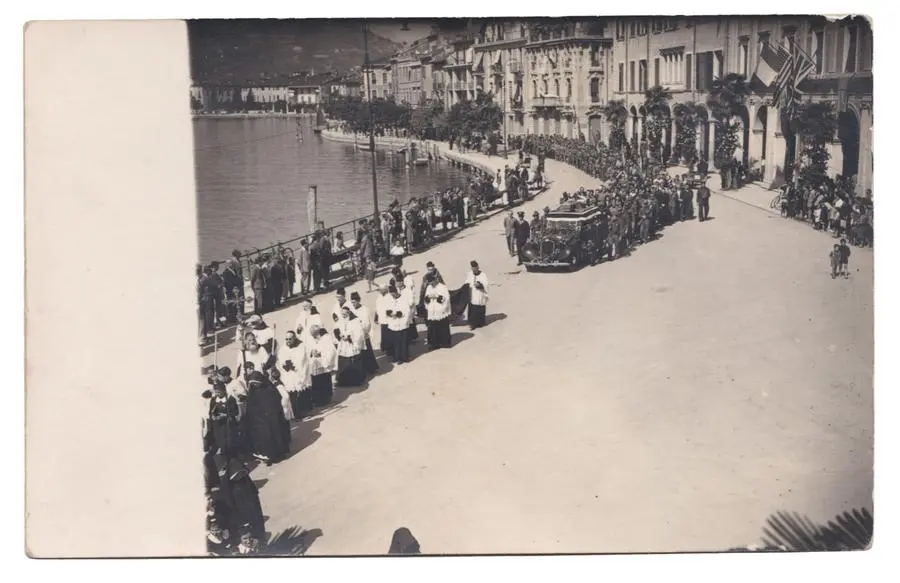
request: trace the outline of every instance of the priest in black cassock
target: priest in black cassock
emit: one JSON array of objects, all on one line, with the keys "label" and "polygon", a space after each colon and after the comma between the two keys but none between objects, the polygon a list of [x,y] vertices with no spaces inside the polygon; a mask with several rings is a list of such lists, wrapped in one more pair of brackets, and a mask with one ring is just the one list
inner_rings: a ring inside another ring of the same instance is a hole
[{"label": "priest in black cassock", "polygon": [[248,443],[253,456],[269,464],[284,459],[289,452],[290,444],[290,426],[284,415],[281,394],[260,371],[255,371],[249,375],[248,383],[249,387],[246,412],[243,420]]}]

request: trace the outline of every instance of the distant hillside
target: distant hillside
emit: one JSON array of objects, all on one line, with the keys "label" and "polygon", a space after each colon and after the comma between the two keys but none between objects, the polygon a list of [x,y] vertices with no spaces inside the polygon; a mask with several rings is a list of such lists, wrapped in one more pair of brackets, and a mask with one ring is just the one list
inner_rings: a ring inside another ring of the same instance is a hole
[{"label": "distant hillside", "polygon": [[[355,20],[234,20],[188,20],[191,69],[192,79],[196,82],[242,82],[267,76],[277,76],[314,69],[316,73],[331,71],[343,72],[364,62],[364,41],[361,21]],[[400,45],[370,32],[368,39],[370,58],[374,62],[386,59],[396,52]]]}]

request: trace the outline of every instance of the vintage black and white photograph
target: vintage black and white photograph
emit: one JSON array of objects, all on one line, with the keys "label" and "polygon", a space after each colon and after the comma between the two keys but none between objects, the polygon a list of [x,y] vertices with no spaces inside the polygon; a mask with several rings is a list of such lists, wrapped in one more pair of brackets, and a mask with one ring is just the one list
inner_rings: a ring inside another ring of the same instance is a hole
[{"label": "vintage black and white photograph", "polygon": [[197,346],[198,471],[205,475],[207,550],[212,556],[532,554],[862,550],[871,544],[873,528],[873,22],[865,16],[753,16],[717,16],[189,21],[192,120],[199,259],[196,269]]}]

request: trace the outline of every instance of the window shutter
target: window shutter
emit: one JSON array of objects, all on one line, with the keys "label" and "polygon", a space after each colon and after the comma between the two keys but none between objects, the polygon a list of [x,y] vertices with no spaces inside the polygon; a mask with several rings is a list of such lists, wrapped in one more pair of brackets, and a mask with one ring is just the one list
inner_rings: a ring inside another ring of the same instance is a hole
[{"label": "window shutter", "polygon": [[689,90],[693,88],[692,65],[692,55],[688,53],[685,57],[685,87]]}]

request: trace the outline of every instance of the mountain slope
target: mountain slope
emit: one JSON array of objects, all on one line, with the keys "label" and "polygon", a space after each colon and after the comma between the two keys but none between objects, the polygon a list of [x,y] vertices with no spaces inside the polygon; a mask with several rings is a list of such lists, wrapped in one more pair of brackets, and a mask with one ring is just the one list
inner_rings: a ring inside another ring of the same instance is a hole
[{"label": "mountain slope", "polygon": [[[233,19],[229,20],[188,20],[191,72],[192,79],[196,82],[212,81],[241,83],[245,81],[306,71],[313,69],[318,73],[329,71],[345,71],[364,62],[364,41],[361,21],[344,19],[316,20]],[[368,38],[370,57],[373,62],[384,60],[399,50],[400,45],[370,32]]]}]

